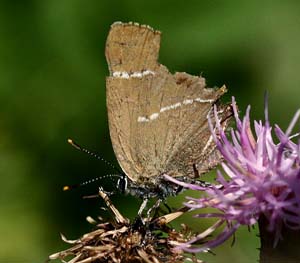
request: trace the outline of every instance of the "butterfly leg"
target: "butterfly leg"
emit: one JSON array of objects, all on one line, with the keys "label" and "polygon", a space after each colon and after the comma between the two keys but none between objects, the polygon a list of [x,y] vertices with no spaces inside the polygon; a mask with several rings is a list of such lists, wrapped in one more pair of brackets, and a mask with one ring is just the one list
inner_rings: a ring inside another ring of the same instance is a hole
[{"label": "butterfly leg", "polygon": [[147,222],[151,221],[150,220],[150,217],[152,212],[157,210],[157,209],[160,205],[162,201],[162,199],[158,199],[154,205],[147,211]]},{"label": "butterfly leg", "polygon": [[163,203],[166,208],[167,208],[169,214],[170,213],[171,213],[172,210],[169,205],[165,202]]},{"label": "butterfly leg", "polygon": [[140,207],[138,212],[138,216],[142,217],[140,216],[142,216],[142,212],[143,212],[149,200],[150,199],[146,198],[144,199],[143,200],[143,201]]},{"label": "butterfly leg", "polygon": [[139,211],[138,209],[138,213],[132,225],[132,228],[135,229],[140,229],[146,225],[145,219],[144,219],[142,214],[146,207],[149,200],[148,198],[145,198],[140,206]]}]

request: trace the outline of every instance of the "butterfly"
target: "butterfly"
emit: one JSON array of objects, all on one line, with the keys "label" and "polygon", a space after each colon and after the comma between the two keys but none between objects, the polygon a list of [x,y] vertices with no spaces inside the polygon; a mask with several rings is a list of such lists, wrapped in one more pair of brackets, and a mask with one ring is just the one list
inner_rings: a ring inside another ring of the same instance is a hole
[{"label": "butterfly", "polygon": [[161,33],[148,26],[135,23],[125,23],[117,22],[112,25],[107,39],[105,52],[110,74],[106,79],[106,98],[110,136],[116,157],[124,174],[118,185],[125,192],[141,197],[146,203],[149,198],[157,197],[161,200],[170,195],[175,195],[181,190],[178,186],[165,180],[162,175],[166,174],[180,180],[193,181],[220,163],[222,158],[213,140],[207,118],[213,114],[213,108],[217,107],[218,116],[225,130],[232,115],[232,106],[219,103],[220,97],[227,91],[225,86],[218,89],[206,87],[205,79],[200,76],[194,76],[184,72],[170,73],[167,67],[158,62]]}]

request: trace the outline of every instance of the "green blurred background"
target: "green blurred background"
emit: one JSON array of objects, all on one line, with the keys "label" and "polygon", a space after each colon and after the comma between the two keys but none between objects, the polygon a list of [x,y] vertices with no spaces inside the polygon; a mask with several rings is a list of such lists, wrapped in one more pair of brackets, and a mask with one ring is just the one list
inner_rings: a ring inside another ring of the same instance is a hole
[{"label": "green blurred background", "polygon": [[[95,193],[98,189],[96,184],[69,192],[62,192],[62,185],[81,182],[89,178],[115,172],[102,163],[73,149],[66,141],[69,136],[91,150],[98,152],[108,160],[116,164],[109,137],[105,104],[105,77],[108,73],[104,55],[105,40],[111,24],[115,21],[135,21],[149,25],[163,32],[160,62],[168,66],[171,71],[184,71],[194,74],[203,74],[210,86],[220,86],[225,83],[230,90],[224,101],[229,101],[231,96],[235,96],[243,113],[247,104],[252,104],[252,117],[263,118],[263,95],[265,90],[269,90],[270,118],[285,129],[299,105],[300,61],[300,1],[215,1],[211,0],[169,1],[154,0],[150,1],[127,0],[121,1],[46,0],[42,1],[2,0],[0,4],[0,184],[0,262],[44,262],[49,254],[68,247],[60,240],[59,233],[63,233],[69,238],[76,238],[92,228],[85,220],[86,215],[109,217],[108,213],[99,208],[104,205],[100,199],[82,200],[81,196]],[[217,256],[207,255],[199,257],[211,262],[255,262],[258,256],[256,230],[250,233],[244,229],[238,232],[235,245],[230,248],[230,241],[215,251]],[[139,205],[139,199],[117,195],[111,198],[126,216],[133,217]],[[180,196],[169,201],[171,205],[180,204],[184,198]],[[193,221],[190,225],[200,231],[204,226]],[[190,214],[183,219],[189,223]],[[108,189],[115,188],[108,182]]]}]

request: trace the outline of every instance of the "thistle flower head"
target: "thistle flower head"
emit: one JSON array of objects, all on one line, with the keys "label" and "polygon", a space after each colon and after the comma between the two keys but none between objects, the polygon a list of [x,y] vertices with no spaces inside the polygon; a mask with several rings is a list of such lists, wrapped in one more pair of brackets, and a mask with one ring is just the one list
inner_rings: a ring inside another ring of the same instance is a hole
[{"label": "thistle flower head", "polygon": [[[100,196],[104,199],[110,209],[115,216],[114,221],[98,223],[90,217],[89,222],[97,225],[95,230],[85,234],[81,238],[74,240],[67,240],[63,235],[62,238],[66,243],[71,244],[71,247],[63,251],[50,255],[49,260],[59,259],[63,262],[82,263],[119,262],[144,262],[148,263],[153,262],[172,262],[181,263],[190,258],[181,250],[173,249],[179,244],[187,241],[187,238],[191,237],[191,232],[187,227],[183,226],[181,230],[177,231],[166,224],[181,215],[184,212],[180,211],[156,218],[147,223],[146,219],[141,219],[141,222],[130,223],[128,219],[122,216],[118,210],[113,205],[107,195],[103,192],[99,191]],[[192,262],[201,263],[202,261],[195,258]]]},{"label": "thistle flower head", "polygon": [[[291,140],[299,134],[290,135],[300,115],[300,110],[296,113],[286,131],[282,131],[279,126],[274,125],[275,136],[273,140],[272,131],[273,127],[269,124],[267,102],[265,106],[265,121],[254,121],[254,129],[251,129],[250,114],[250,106],[248,106],[245,116],[241,119],[238,114],[234,98],[232,102],[236,125],[236,129],[232,129],[229,135],[224,132],[218,118],[216,108],[214,113],[216,121],[215,128],[209,120],[211,130],[215,142],[224,159],[222,166],[228,178],[227,180],[219,170],[217,174],[217,181],[221,184],[205,189],[207,196],[198,199],[188,198],[194,201],[187,203],[188,208],[195,209],[206,207],[216,208],[222,212],[215,214],[197,215],[209,217],[220,217],[228,223],[221,234],[216,239],[209,242],[202,249],[190,247],[194,240],[181,246],[188,251],[197,252],[209,247],[217,246],[232,235],[240,225],[254,225],[262,215],[267,219],[267,227],[269,231],[274,233],[274,245],[282,238],[281,234],[283,226],[293,229],[300,229],[300,142],[295,143]],[[194,189],[205,190],[195,185],[184,184],[184,186]]]},{"label": "thistle flower head", "polygon": [[62,235],[62,239],[67,243],[72,245],[69,249],[52,255],[48,258],[53,259],[61,259],[63,263],[68,257],[73,263],[102,262],[184,262],[185,257],[182,252],[172,250],[173,246],[171,241],[179,242],[184,240],[182,235],[171,228],[167,228],[167,238],[153,233],[146,233],[140,229],[132,229],[132,226],[127,224],[115,224],[107,221],[106,223],[98,224],[97,229],[84,235],[80,238],[76,240],[68,240]]}]

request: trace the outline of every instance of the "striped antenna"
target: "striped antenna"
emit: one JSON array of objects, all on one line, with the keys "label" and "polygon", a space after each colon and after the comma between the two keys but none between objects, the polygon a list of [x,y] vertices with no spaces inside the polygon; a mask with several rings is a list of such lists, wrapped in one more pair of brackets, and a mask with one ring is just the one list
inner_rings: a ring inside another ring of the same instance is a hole
[{"label": "striped antenna", "polygon": [[109,166],[113,168],[113,169],[121,174],[124,173],[121,171],[113,165],[113,164],[106,160],[102,157],[97,154],[86,149],[82,147],[78,144],[73,141],[73,140],[69,138],[68,141],[68,143],[78,150],[82,151],[82,152],[86,153],[91,156],[97,159],[102,161]]},{"label": "striped antenna", "polygon": [[116,168],[113,164],[109,162],[102,157],[97,154],[86,149],[82,147],[78,144],[73,141],[72,139],[68,139],[68,143],[78,150],[79,150],[97,159],[102,161],[109,166],[111,167],[116,171],[120,173],[118,174],[109,174],[105,175],[90,179],[78,184],[71,185],[67,185],[63,187],[63,191],[67,191],[82,186],[92,183],[93,183],[101,179],[109,178],[114,177],[122,178],[123,174],[120,170]]},{"label": "striped antenna", "polygon": [[114,177],[122,178],[121,177],[123,176],[119,174],[108,174],[106,175],[105,175],[94,178],[87,180],[78,184],[71,185],[67,185],[63,187],[63,191],[65,191],[72,190],[72,189],[87,185],[88,184],[96,182],[101,179],[109,178]]}]

